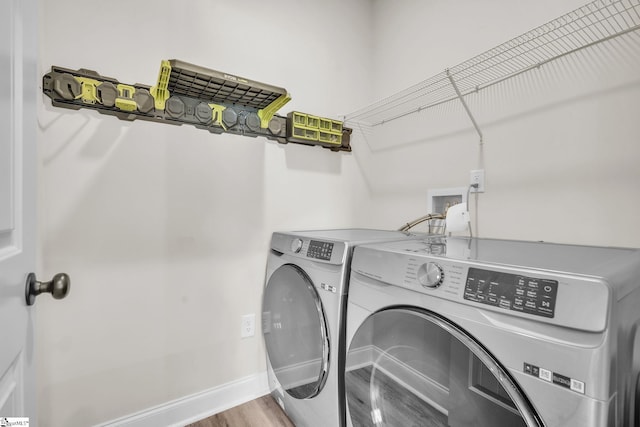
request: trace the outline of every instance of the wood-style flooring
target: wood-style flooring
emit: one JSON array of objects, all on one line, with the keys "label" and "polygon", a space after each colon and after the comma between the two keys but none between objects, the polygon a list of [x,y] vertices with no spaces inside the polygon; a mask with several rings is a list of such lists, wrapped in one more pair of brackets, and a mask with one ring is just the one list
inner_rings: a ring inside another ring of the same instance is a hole
[{"label": "wood-style flooring", "polygon": [[[379,413],[381,425],[409,427],[448,427],[446,416],[387,376],[382,373],[377,372],[378,397],[385,402],[384,414]],[[295,427],[270,394],[259,398],[191,424],[185,427]],[[346,374],[347,397],[354,427],[369,427],[375,424],[372,419],[371,391],[370,387],[371,367],[367,366],[356,370],[351,371]]]},{"label": "wood-style flooring", "polygon": [[443,414],[394,380],[380,371],[376,373],[377,380],[375,393],[379,403],[384,403],[384,408],[372,409],[371,370],[371,365],[348,372],[345,377],[346,385],[348,406],[354,427],[369,427],[375,424],[371,417],[376,417],[378,425],[391,426],[414,427],[448,427],[447,416]]},{"label": "wood-style flooring", "polygon": [[248,402],[194,423],[185,427],[295,427],[270,394]]}]

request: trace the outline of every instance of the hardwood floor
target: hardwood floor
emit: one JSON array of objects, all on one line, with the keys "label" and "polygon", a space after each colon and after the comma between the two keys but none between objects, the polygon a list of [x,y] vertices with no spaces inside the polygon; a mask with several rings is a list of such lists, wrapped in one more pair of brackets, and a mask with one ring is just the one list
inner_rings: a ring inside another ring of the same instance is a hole
[{"label": "hardwood floor", "polygon": [[[384,414],[380,414],[382,425],[409,427],[448,427],[447,417],[389,377],[379,372],[377,376],[379,383],[378,393],[381,400],[385,401]],[[259,398],[194,423],[185,427],[295,427],[270,394]],[[371,391],[370,387],[371,367],[367,366],[347,373],[346,377],[347,389],[347,397],[354,427],[369,427],[373,425],[372,418]]]},{"label": "hardwood floor", "polygon": [[243,404],[187,426],[185,427],[295,427],[270,394],[262,397]]},{"label": "hardwood floor", "polygon": [[[385,402],[384,409],[384,414],[379,414],[381,424],[391,426],[414,427],[448,427],[447,416],[443,414],[421,399],[381,372],[377,372],[378,398]],[[259,398],[186,426],[187,427],[295,427],[270,394]],[[372,413],[370,381],[371,375],[371,367],[368,366],[346,373],[347,397],[354,427],[368,427],[374,424],[371,419]]]},{"label": "hardwood floor", "polygon": [[379,401],[384,403],[383,413],[378,409],[372,413],[370,380],[371,376],[371,367],[367,366],[362,368],[348,372],[346,376],[347,398],[352,422],[355,427],[368,427],[373,425],[372,416],[377,416],[379,425],[390,426],[415,427],[448,427],[447,417],[423,400],[380,371],[376,374],[378,380],[376,392]]}]

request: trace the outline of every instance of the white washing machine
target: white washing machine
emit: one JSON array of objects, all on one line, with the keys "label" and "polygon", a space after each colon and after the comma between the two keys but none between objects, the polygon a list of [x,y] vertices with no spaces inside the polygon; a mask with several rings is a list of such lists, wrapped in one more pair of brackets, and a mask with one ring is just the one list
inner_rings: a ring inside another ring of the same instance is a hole
[{"label": "white washing machine", "polygon": [[272,394],[290,418],[298,427],[307,426],[334,427],[343,426],[345,421],[344,394],[344,319],[350,262],[353,249],[357,244],[424,237],[424,235],[393,231],[358,229],[333,230],[273,233],[270,252],[268,256],[262,310],[262,329],[266,347],[269,383]]},{"label": "white washing machine", "polygon": [[345,380],[348,426],[606,427],[639,426],[640,318],[640,250],[497,240],[443,237],[356,247],[353,258],[347,317],[347,348]]}]

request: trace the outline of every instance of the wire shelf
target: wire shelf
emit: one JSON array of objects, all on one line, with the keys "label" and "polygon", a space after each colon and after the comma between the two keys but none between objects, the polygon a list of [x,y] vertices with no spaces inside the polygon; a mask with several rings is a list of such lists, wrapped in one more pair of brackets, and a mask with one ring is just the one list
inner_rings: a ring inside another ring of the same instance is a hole
[{"label": "wire shelf", "polygon": [[446,70],[391,96],[345,116],[345,122],[367,126],[376,126],[459,98],[464,103],[464,96],[490,86],[577,51],[624,34],[640,29],[640,0],[596,0],[524,34]]}]

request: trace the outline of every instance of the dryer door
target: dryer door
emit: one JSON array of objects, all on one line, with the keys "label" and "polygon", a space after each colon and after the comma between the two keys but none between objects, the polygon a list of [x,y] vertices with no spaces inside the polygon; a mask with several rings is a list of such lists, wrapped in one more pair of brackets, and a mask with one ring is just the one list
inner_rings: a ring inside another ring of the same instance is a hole
[{"label": "dryer door", "polygon": [[431,312],[407,308],[382,310],[368,317],[357,331],[350,345],[346,361],[346,391],[349,414],[353,426],[415,426],[419,425],[459,427],[467,426],[486,427],[538,427],[543,425],[526,398],[507,372],[478,342],[454,324]]},{"label": "dryer door", "polygon": [[299,399],[311,398],[318,394],[324,385],[329,367],[329,341],[324,310],[319,296],[309,276],[298,265],[286,264],[276,269],[268,280],[263,297],[263,331],[269,363],[279,382],[289,395]]}]

